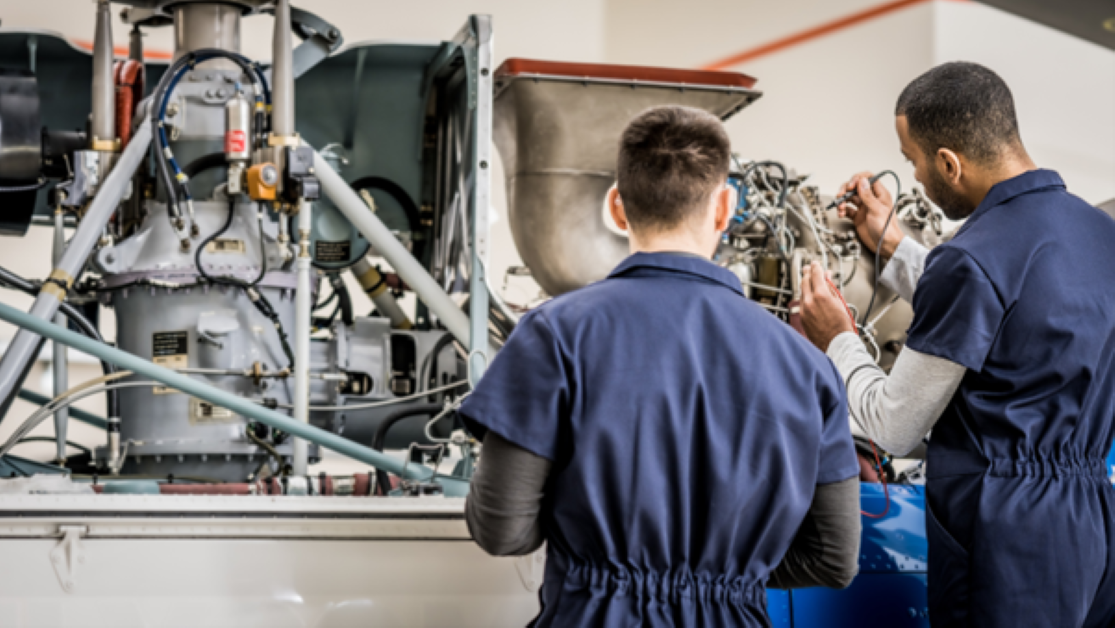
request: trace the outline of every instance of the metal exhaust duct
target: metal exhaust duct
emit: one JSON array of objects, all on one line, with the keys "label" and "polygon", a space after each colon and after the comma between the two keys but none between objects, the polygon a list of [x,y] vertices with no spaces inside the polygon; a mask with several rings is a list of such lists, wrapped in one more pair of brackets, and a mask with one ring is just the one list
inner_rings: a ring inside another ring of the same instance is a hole
[{"label": "metal exhaust duct", "polygon": [[511,229],[518,251],[540,286],[554,297],[604,278],[629,253],[626,239],[610,231],[603,222],[603,202],[607,191],[614,183],[619,136],[633,117],[649,107],[672,104],[704,109],[725,120],[762,96],[752,88],[756,80],[740,73],[664,69],[647,67],[549,62],[509,58],[495,73],[494,139],[504,166]]}]

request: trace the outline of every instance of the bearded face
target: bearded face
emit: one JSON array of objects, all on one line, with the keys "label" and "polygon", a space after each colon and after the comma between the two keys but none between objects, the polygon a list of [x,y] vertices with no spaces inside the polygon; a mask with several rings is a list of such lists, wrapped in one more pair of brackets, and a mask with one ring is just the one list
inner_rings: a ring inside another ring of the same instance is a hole
[{"label": "bearded face", "polygon": [[976,206],[972,204],[959,193],[951,188],[943,176],[939,172],[935,164],[930,163],[923,181],[927,197],[939,207],[948,219],[955,221],[965,219],[975,211]]}]

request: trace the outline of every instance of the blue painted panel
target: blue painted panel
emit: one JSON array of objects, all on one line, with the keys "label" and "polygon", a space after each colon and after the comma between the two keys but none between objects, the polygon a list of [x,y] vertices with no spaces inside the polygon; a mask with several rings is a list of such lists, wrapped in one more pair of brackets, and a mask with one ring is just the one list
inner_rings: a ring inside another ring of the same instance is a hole
[{"label": "blue painted panel", "polygon": [[1115,483],[1115,447],[1113,447],[1108,457],[1107,463],[1107,467],[1109,472],[1109,476],[1112,482]]},{"label": "blue painted panel", "polygon": [[860,573],[848,589],[840,590],[821,588],[797,590],[789,594],[783,591],[768,590],[768,609],[774,626],[793,628],[834,628],[858,626],[917,627],[928,626],[926,581],[927,555],[924,490],[923,486],[889,486],[889,508],[882,484],[861,484],[861,510],[868,513],[887,513],[878,518],[864,516],[861,542]]},{"label": "blue painted panel", "polygon": [[900,628],[923,628],[929,626],[926,591],[926,578],[925,574],[897,573],[887,574],[861,573],[847,590],[820,588],[796,590],[792,595],[793,628],[852,628],[875,627]]},{"label": "blue painted panel", "polygon": [[772,624],[773,628],[793,628],[793,618],[791,610],[791,596],[789,591],[773,590],[767,590],[767,603],[768,611]]},{"label": "blue painted panel", "polygon": [[882,518],[862,517],[863,529],[861,542],[860,573],[924,573],[927,568],[927,546],[925,523],[924,486],[889,486],[889,509],[883,487],[879,484],[861,483],[861,509],[868,513],[887,513]]}]

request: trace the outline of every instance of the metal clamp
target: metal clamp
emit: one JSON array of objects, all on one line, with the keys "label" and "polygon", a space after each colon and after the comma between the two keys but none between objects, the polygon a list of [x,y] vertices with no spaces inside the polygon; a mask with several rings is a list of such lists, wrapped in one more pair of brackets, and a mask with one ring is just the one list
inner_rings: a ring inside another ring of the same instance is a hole
[{"label": "metal clamp", "polygon": [[76,576],[78,565],[86,563],[86,555],[80,541],[81,537],[88,532],[88,528],[84,526],[60,526],[59,531],[63,539],[50,551],[50,558],[63,589],[68,593],[73,593],[76,583]]},{"label": "metal clamp", "polygon": [[104,140],[93,137],[90,146],[91,150],[102,152],[119,152],[121,149],[121,142],[119,138],[112,140]]},{"label": "metal clamp", "polygon": [[267,142],[269,147],[290,146],[296,147],[300,145],[301,139],[299,135],[296,133],[289,136],[280,136],[273,134],[269,134]]}]

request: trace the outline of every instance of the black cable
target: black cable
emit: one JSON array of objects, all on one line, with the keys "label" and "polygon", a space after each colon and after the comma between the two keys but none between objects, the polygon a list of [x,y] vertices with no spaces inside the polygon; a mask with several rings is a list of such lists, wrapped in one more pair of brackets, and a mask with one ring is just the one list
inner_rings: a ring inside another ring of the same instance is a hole
[{"label": "black cable", "polygon": [[334,293],[338,299],[338,303],[337,308],[331,316],[331,320],[339,310],[345,325],[352,325],[354,321],[353,307],[351,297],[348,290],[339,274],[330,274],[330,283]]},{"label": "black cable", "polygon": [[[59,311],[64,315],[86,336],[102,344],[107,344],[97,329],[82,313],[69,303],[62,301],[59,305]],[[18,290],[32,296],[37,296],[40,289],[28,280],[5,268],[0,267],[0,283],[4,284],[13,289]],[[119,417],[119,399],[117,390],[108,390],[106,394],[107,413],[109,417]],[[116,366],[104,361],[100,361],[103,375],[110,375],[118,371]]]},{"label": "black cable", "polygon": [[901,194],[901,185],[899,177],[892,170],[886,170],[879,174],[880,177],[886,174],[892,176],[896,184],[896,189],[891,209],[879,238],[875,251],[874,268],[875,277],[871,297],[867,308],[860,323],[861,327],[866,325],[873,308],[874,303],[876,299],[881,271],[880,261],[881,259],[881,248],[891,221],[895,215],[899,198]]},{"label": "black cable", "polygon": [[[199,275],[212,284],[220,284],[233,286],[243,289],[251,302],[259,312],[271,321],[277,332],[283,351],[289,362],[289,368],[294,369],[294,355],[289,343],[289,339],[276,312],[270,302],[262,292],[255,288],[266,272],[266,254],[261,245],[262,264],[260,273],[254,282],[250,283],[230,276],[212,276],[204,269],[201,258],[208,244],[224,233],[231,227],[235,214],[235,200],[230,198],[228,216],[223,226],[217,231],[207,237],[200,243],[195,252],[195,262]],[[262,234],[262,221],[260,229]]]},{"label": "black cable", "polygon": [[428,389],[429,385],[429,379],[438,355],[455,340],[454,336],[450,333],[446,333],[438,339],[431,351],[425,357],[419,370],[419,391]]},{"label": "black cable", "polygon": [[[260,68],[242,56],[228,51],[214,48],[207,48],[192,51],[184,55],[168,67],[153,91],[149,106],[151,120],[156,136],[154,154],[160,176],[167,191],[169,208],[173,198],[173,207],[177,218],[181,219],[182,212],[173,183],[177,181],[188,199],[189,192],[184,181],[170,178],[168,163],[173,159],[169,152],[169,141],[166,137],[161,118],[164,112],[169,90],[181,79],[180,75],[187,66],[192,68],[196,63],[206,61],[216,57],[228,59],[235,63],[260,91],[266,104],[270,104],[270,91]],[[258,92],[256,98],[259,104]]]},{"label": "black cable", "polygon": [[337,292],[333,292],[326,300],[321,302],[317,304],[313,307],[313,311],[317,311],[322,309],[329,305],[338,298]]},{"label": "black cable", "polygon": [[[383,418],[375,431],[370,447],[382,453],[387,433],[394,424],[406,418],[421,415],[434,415],[443,409],[442,404],[421,404],[397,411]],[[391,489],[387,471],[376,469],[376,483],[380,490],[381,495],[387,495]]]},{"label": "black cable", "polygon": [[417,205],[407,192],[398,184],[386,178],[375,176],[367,176],[359,179],[349,185],[353,190],[378,189],[388,194],[400,204],[405,213],[412,232],[417,233],[421,231],[420,218],[420,211]]},{"label": "black cable", "polygon": [[216,152],[204,155],[192,161],[182,169],[183,173],[187,175],[191,179],[205,171],[223,166],[228,163],[224,152]]},{"label": "black cable", "polygon": [[13,186],[8,186],[0,187],[0,193],[14,193],[36,191],[45,186],[47,182],[47,178],[40,178],[38,181],[32,184]]}]

